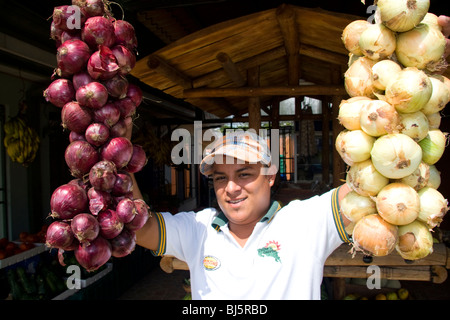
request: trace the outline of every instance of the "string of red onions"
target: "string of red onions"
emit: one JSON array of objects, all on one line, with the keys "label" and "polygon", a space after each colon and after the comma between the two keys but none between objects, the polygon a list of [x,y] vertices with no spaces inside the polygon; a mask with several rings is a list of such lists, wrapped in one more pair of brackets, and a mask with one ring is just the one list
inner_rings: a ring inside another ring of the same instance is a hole
[{"label": "string of red onions", "polygon": [[125,137],[127,120],[131,118],[142,101],[142,91],[137,85],[128,81],[127,76],[136,63],[137,40],[133,26],[124,20],[115,19],[103,0],[72,0],[72,5],[79,7],[81,14],[81,24],[79,29],[68,28],[73,12],[68,5],[55,7],[49,33],[57,45],[57,68],[48,87],[43,94],[46,100],[61,109],[62,128],[69,133],[69,142],[64,155],[66,163],[74,179],[54,190],[50,200],[52,221],[47,231],[46,246],[59,249],[58,255],[63,265],[65,251],[72,251],[79,264],[88,271],[95,271],[114,257],[119,258],[131,254],[136,246],[135,231],[142,227],[149,217],[149,208],[143,200],[134,199],[132,193],[133,183],[129,173],[139,172],[147,162],[144,150]]}]

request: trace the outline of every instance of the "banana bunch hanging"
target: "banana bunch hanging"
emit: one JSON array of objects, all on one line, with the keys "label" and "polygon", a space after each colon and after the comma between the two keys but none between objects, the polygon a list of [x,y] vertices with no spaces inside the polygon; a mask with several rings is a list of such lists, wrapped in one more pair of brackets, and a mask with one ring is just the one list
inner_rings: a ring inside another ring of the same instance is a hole
[{"label": "banana bunch hanging", "polygon": [[5,135],[4,140],[4,145],[9,156],[13,161],[21,164],[27,166],[34,161],[39,147],[40,139],[35,129],[27,125],[26,120],[20,111],[19,114],[7,121],[4,126]]}]

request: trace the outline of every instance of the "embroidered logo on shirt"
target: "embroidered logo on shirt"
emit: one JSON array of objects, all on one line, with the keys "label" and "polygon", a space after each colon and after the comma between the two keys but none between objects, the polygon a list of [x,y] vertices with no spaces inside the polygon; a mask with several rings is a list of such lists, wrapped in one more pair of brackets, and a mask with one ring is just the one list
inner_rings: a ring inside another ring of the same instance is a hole
[{"label": "embroidered logo on shirt", "polygon": [[258,249],[258,255],[262,257],[266,256],[267,257],[272,257],[274,258],[276,262],[281,262],[281,260],[278,254],[278,253],[280,250],[280,245],[275,241],[269,241],[266,245],[265,247]]},{"label": "embroidered logo on shirt", "polygon": [[203,260],[203,265],[206,271],[213,271],[218,269],[220,266],[220,260],[217,258],[213,256],[205,256]]}]

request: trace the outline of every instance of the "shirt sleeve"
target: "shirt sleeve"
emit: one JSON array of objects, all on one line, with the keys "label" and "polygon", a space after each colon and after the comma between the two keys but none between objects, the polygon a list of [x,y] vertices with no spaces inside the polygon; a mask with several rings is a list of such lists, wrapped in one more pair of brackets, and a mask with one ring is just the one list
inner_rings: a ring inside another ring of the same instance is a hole
[{"label": "shirt sleeve", "polygon": [[181,212],[173,215],[169,212],[155,213],[160,235],[158,249],[152,252],[153,254],[158,256],[167,255],[172,255],[183,261],[188,261],[190,253],[198,251],[196,249],[201,245],[206,231],[206,222],[203,222],[201,218],[208,216],[203,212],[196,213],[192,211],[188,212]]}]

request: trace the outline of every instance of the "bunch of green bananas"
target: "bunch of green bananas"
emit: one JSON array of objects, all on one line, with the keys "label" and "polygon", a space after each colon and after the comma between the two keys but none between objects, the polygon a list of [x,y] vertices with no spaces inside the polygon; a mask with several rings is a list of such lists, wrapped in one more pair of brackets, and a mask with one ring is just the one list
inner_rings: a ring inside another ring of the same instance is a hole
[{"label": "bunch of green bananas", "polygon": [[4,145],[8,154],[13,161],[21,164],[27,166],[34,161],[37,151],[39,147],[40,139],[35,129],[27,125],[22,116],[17,115],[6,122],[4,126],[5,135],[4,140]]}]

